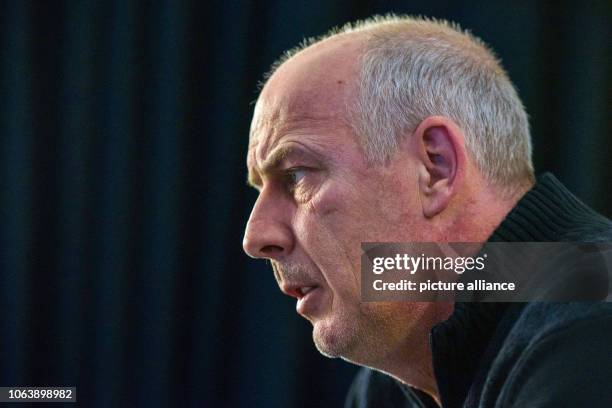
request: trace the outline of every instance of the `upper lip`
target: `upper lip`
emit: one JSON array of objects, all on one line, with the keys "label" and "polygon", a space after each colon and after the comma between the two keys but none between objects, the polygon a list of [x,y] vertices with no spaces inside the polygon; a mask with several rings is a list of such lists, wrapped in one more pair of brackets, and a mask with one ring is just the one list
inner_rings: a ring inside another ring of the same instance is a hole
[{"label": "upper lip", "polygon": [[317,287],[318,285],[311,283],[283,283],[281,286],[281,291],[287,295],[299,299],[305,296],[309,292]]}]

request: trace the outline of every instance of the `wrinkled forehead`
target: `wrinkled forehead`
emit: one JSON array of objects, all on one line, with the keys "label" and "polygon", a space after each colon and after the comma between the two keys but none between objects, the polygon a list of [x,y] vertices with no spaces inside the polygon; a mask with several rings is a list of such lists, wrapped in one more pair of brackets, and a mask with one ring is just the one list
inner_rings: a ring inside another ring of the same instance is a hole
[{"label": "wrinkled forehead", "polygon": [[[314,128],[319,127],[348,127],[348,113],[351,102],[355,99],[359,61],[358,56],[360,48],[355,42],[337,41],[330,44],[315,46],[313,50],[308,49],[295,56],[279,68],[267,83],[258,99],[254,112],[249,139],[249,156],[265,151],[287,132],[302,127]],[[248,157],[249,162],[256,157]]]},{"label": "wrinkled forehead", "polygon": [[254,111],[249,138],[249,146],[265,143],[273,143],[286,132],[304,127],[335,126],[340,126],[347,123],[347,102],[343,96],[344,91],[341,87],[337,87],[337,92],[335,96],[327,92],[317,92],[312,90],[300,91],[288,91],[280,95],[262,95],[258,100]]},{"label": "wrinkled forehead", "polygon": [[308,103],[301,101],[295,105],[291,102],[260,100],[255,110],[250,134],[247,161],[247,166],[250,172],[257,169],[276,148],[285,143],[296,142],[304,146],[317,147],[327,150],[339,141],[340,136],[350,132],[350,125],[346,117],[346,112],[343,107],[331,106],[327,110],[321,107],[330,105],[327,100],[323,103]]}]

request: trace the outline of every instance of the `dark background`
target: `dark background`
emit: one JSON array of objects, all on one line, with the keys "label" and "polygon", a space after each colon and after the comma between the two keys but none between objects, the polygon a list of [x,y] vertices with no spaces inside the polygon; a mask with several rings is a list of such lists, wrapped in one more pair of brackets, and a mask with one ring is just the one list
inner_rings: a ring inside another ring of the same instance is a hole
[{"label": "dark background", "polygon": [[352,365],[319,356],[312,344],[310,326],[294,313],[294,302],[279,293],[268,264],[248,259],[241,250],[243,228],[256,195],[245,185],[245,160],[249,123],[258,80],[276,57],[306,36],[317,35],[340,23],[390,11],[453,19],[480,36],[497,50],[531,115],[536,169],[551,170],[586,202],[608,216],[612,215],[610,119],[610,2],[566,2],[509,1],[505,2],[312,0],[143,2],[121,0],[99,2],[2,1],[0,14],[0,385],[74,385],[82,406],[237,406],[286,407],[339,406],[354,372]]}]

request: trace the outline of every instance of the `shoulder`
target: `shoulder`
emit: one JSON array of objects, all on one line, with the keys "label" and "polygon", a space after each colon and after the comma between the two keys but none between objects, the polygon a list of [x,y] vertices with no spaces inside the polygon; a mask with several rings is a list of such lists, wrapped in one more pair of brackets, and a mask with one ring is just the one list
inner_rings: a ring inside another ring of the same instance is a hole
[{"label": "shoulder", "polygon": [[566,329],[570,329],[577,324],[587,322],[595,318],[601,318],[612,317],[612,303],[602,302],[570,302],[566,303],[556,302],[536,302],[527,304],[518,318],[514,326],[508,337],[507,341],[511,342],[516,341],[523,341],[527,340],[534,341]]},{"label": "shoulder", "polygon": [[612,393],[607,386],[612,375],[612,303],[535,303],[527,306],[511,331],[500,353],[512,357],[513,363],[509,368],[505,383],[499,392],[498,401],[500,406],[516,407],[523,406],[541,407],[558,406],[612,406]]}]

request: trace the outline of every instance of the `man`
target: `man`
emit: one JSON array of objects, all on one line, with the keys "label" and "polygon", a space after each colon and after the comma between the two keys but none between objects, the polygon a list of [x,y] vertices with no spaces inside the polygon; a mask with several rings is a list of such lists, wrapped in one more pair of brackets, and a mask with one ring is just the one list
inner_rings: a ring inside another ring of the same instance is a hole
[{"label": "man", "polygon": [[312,323],[314,343],[321,353],[375,369],[363,369],[354,382],[346,405],[362,407],[481,406],[551,407],[556,406],[612,406],[612,397],[606,387],[612,372],[612,313],[606,304],[488,304],[393,302],[360,302],[360,259],[362,242],[606,241],[612,238],[610,222],[586,207],[549,174],[535,181],[531,159],[531,145],[526,113],[509,79],[490,50],[478,39],[446,22],[404,17],[378,17],[340,30],[288,53],[274,68],[257,101],[251,129],[247,162],[250,184],[260,191],[246,228],[243,247],[251,257],[269,259],[282,292],[297,299],[297,312]]}]

